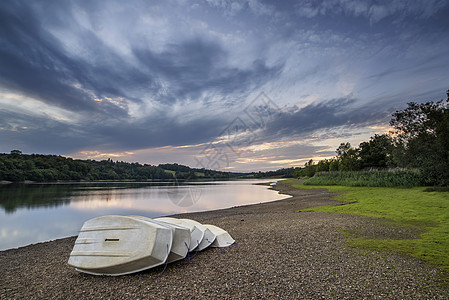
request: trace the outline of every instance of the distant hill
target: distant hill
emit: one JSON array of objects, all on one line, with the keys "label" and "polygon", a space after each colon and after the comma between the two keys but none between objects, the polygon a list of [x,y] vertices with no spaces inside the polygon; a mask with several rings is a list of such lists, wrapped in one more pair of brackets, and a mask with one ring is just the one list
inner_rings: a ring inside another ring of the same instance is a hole
[{"label": "distant hill", "polygon": [[152,181],[197,180],[218,180],[252,178],[293,177],[294,168],[282,169],[276,171],[244,173],[216,171],[215,170],[192,168],[187,166],[176,164],[161,164],[157,166],[146,164],[124,162],[122,161],[114,161],[110,159],[100,161],[75,159],[58,155],[24,154],[18,150],[13,150],[10,154],[0,153],[0,181],[22,182],[25,181],[48,182],[55,181],[99,181],[103,180],[124,181]]}]

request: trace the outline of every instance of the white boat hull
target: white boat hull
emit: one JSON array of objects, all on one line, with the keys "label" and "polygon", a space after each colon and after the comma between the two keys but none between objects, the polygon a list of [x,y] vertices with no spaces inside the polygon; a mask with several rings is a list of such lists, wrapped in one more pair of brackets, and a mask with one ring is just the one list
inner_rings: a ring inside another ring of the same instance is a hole
[{"label": "white boat hull", "polygon": [[190,231],[188,228],[178,225],[152,219],[147,217],[139,216],[131,216],[131,217],[143,220],[147,222],[154,223],[167,227],[171,229],[173,233],[173,239],[171,248],[167,260],[167,264],[178,260],[184,259],[187,255],[189,250],[190,244]]},{"label": "white boat hull", "polygon": [[197,249],[203,239],[205,234],[204,230],[201,230],[192,222],[185,221],[189,219],[180,219],[169,217],[162,217],[160,218],[156,218],[153,220],[165,222],[171,224],[173,224],[189,228],[190,232],[190,238],[189,249],[188,251],[190,252],[194,250],[200,250],[198,249]]},{"label": "white boat hull", "polygon": [[216,236],[215,234],[202,224],[196,221],[189,219],[179,219],[186,223],[195,226],[205,233],[201,241],[199,242],[197,250],[201,251],[212,245],[215,240]]},{"label": "white boat hull", "polygon": [[228,232],[221,228],[214,225],[212,225],[206,224],[208,225],[203,225],[206,227],[217,236],[216,237],[215,241],[212,243],[211,247],[226,247],[232,245],[235,241],[230,235]]},{"label": "white boat hull", "polygon": [[151,223],[131,217],[119,216],[103,216],[86,221],[81,229],[69,258],[68,264],[76,268],[78,271],[96,275],[109,275],[114,276],[128,274],[145,270],[162,264],[166,261],[172,247],[173,233],[170,228],[155,223]]}]

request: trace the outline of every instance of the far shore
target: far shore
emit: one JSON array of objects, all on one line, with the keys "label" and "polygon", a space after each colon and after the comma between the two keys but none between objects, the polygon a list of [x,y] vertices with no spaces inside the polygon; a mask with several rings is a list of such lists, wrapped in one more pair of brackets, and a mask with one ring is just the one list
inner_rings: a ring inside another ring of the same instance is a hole
[{"label": "far shore", "polygon": [[178,297],[198,298],[237,299],[259,298],[266,299],[332,298],[341,299],[381,298],[386,299],[409,298],[449,298],[449,287],[441,281],[441,269],[402,253],[378,252],[350,247],[346,242],[346,233],[362,233],[366,235],[385,236],[414,235],[410,230],[382,223],[377,219],[351,215],[300,211],[306,208],[317,206],[345,204],[331,199],[333,195],[322,189],[298,189],[291,186],[293,181],[281,181],[272,188],[292,197],[283,200],[205,212],[182,214],[176,217],[190,218],[206,224],[214,224],[227,230],[237,242],[233,245],[223,249],[212,248],[193,254],[191,258],[135,274],[116,277],[95,276],[79,273],[67,264],[76,236],[0,252],[0,298],[54,299],[61,298],[167,299]]},{"label": "far shore", "polygon": [[[128,180],[124,179],[120,180],[69,180],[47,181],[34,181],[30,180],[20,181],[16,181],[0,180],[0,184],[48,184],[81,183],[180,183],[201,182],[205,182],[210,181],[219,182],[232,181],[236,180],[239,181],[262,180],[270,181],[271,180],[279,180],[279,178],[234,178],[207,178],[185,179],[157,179],[142,181],[130,179]],[[282,181],[285,178],[281,178]]]}]

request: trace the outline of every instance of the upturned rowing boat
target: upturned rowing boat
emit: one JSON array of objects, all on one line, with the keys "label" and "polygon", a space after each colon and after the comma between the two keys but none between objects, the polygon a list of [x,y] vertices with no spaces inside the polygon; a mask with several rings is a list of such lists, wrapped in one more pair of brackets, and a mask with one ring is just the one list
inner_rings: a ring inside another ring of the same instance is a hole
[{"label": "upturned rowing boat", "polygon": [[128,274],[148,269],[162,264],[166,261],[172,247],[173,233],[169,227],[135,218],[123,216],[110,215],[96,218],[86,221],[82,227],[69,258],[68,264],[76,268],[78,271],[96,275],[109,275],[114,276]]},{"label": "upturned rowing boat", "polygon": [[140,219],[151,223],[155,223],[172,229],[173,233],[173,239],[171,248],[167,259],[167,263],[169,263],[182,259],[186,257],[188,253],[190,245],[190,231],[188,228],[174,224],[172,224],[158,220],[155,220],[147,217],[139,216],[131,216],[134,218]]},{"label": "upturned rowing boat", "polygon": [[229,233],[223,229],[214,225],[207,224],[203,225],[208,228],[210,231],[216,235],[216,239],[214,241],[211,245],[211,247],[227,247],[233,244],[234,244],[235,240],[231,237]]}]

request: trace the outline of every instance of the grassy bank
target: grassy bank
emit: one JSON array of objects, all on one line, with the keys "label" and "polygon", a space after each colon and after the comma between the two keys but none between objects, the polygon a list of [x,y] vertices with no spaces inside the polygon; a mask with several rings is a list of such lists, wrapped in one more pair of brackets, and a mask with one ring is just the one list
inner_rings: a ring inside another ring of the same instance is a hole
[{"label": "grassy bank", "polygon": [[369,187],[317,186],[293,185],[298,188],[327,188],[330,192],[345,193],[335,197],[335,199],[348,202],[356,202],[346,205],[321,207],[306,209],[311,211],[346,213],[381,218],[386,222],[396,225],[417,227],[424,232],[416,239],[369,239],[361,237],[353,237],[348,240],[351,245],[362,247],[407,252],[414,256],[440,266],[447,271],[449,270],[449,192],[424,192],[425,188],[417,187],[408,189],[400,188]]},{"label": "grassy bank", "polygon": [[322,172],[317,173],[312,177],[308,179],[303,183],[306,185],[332,185],[355,186],[389,187],[395,187],[399,186],[410,187],[421,186],[423,181],[421,173],[417,170],[411,169],[394,169],[392,170],[381,170],[359,171],[344,171]]}]

